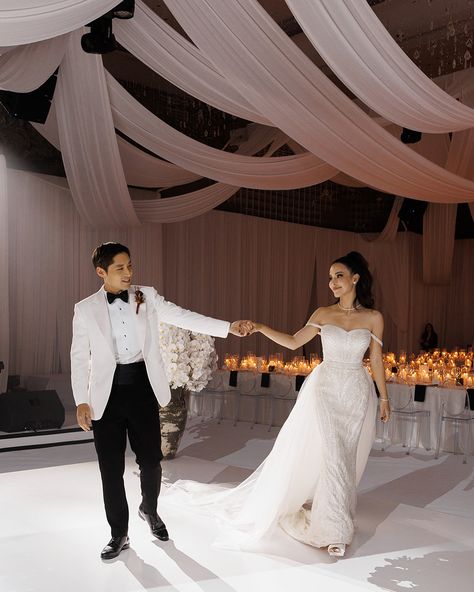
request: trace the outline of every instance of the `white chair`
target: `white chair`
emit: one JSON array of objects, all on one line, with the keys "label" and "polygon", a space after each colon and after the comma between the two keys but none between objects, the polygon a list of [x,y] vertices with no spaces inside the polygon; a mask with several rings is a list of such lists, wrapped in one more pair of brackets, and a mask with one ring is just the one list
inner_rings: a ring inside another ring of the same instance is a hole
[{"label": "white chair", "polygon": [[293,378],[287,375],[279,375],[277,385],[278,387],[275,392],[271,393],[271,400],[270,417],[268,431],[270,431],[274,424],[276,406],[285,402],[290,402],[292,408],[297,398],[298,394],[293,385]]},{"label": "white chair", "polygon": [[233,405],[233,416],[234,426],[236,423],[236,403],[239,392],[238,387],[233,387],[228,384],[229,375],[225,372],[219,372],[215,373],[205,389],[196,395],[197,399],[200,403],[198,407],[198,415],[202,416],[201,423],[206,419],[206,402],[210,402],[210,418],[217,418],[217,423],[220,424],[223,418],[223,410],[225,405],[228,400],[232,399]]},{"label": "white chair", "polygon": [[[425,408],[424,402],[415,401],[415,388],[408,385],[401,385],[397,390],[396,396],[391,396],[391,418],[388,424],[384,424],[382,450],[385,450],[392,443],[395,438],[395,432],[400,424],[403,429],[402,446],[407,448],[406,454],[409,455],[412,447],[414,437],[416,434],[416,441],[415,448],[418,448],[420,440],[420,433],[422,429],[426,430],[424,441],[430,443],[430,411]],[[430,450],[430,444],[428,444],[427,450]],[[390,433],[389,439],[386,436]]]},{"label": "white chair", "polygon": [[459,434],[461,427],[467,431],[467,447],[464,448],[463,464],[467,464],[467,455],[472,453],[472,424],[474,417],[474,389],[467,389],[464,403],[464,407],[457,413],[448,409],[448,403],[445,399],[442,403],[442,406],[438,424],[437,442],[435,458],[438,459],[441,444],[442,430],[443,426],[452,425],[454,431],[453,438],[453,451],[456,456],[459,445]]},{"label": "white chair", "polygon": [[[252,422],[250,429],[254,428],[255,424],[260,423],[259,421],[261,406],[262,402],[271,400],[272,397],[270,387],[262,386],[262,374],[254,373],[253,376],[253,381],[251,385],[247,384],[245,391],[242,387],[239,392],[236,417],[236,422],[241,420],[242,401],[247,401],[251,403],[253,412],[252,415]],[[271,375],[270,376],[270,384],[272,384]]]}]

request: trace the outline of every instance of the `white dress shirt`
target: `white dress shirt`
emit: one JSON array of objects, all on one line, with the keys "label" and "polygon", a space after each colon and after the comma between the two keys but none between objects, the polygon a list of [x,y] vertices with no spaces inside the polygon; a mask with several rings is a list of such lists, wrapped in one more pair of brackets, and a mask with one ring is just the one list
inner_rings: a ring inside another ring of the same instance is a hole
[{"label": "white dress shirt", "polygon": [[130,304],[123,301],[119,298],[116,298],[113,303],[109,303],[107,299],[107,294],[104,290],[104,296],[107,301],[116,363],[119,364],[128,364],[141,361],[143,360],[143,354],[140,348],[135,327],[135,322]]}]

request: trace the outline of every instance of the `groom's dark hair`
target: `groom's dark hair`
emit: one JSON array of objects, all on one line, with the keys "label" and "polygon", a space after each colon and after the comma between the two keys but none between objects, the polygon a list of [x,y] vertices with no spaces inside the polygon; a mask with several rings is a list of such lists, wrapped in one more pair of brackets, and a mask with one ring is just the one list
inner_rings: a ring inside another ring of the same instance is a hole
[{"label": "groom's dark hair", "polygon": [[107,242],[102,244],[95,248],[92,254],[92,261],[94,268],[99,267],[103,269],[107,272],[108,268],[113,262],[115,256],[120,253],[126,253],[130,258],[130,251],[127,247],[117,242]]}]

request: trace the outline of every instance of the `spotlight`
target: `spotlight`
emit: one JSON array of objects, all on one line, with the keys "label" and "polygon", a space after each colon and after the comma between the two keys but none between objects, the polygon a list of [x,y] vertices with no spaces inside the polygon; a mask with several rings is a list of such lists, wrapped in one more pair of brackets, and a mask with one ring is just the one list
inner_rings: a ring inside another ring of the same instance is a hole
[{"label": "spotlight", "polygon": [[8,91],[0,91],[0,102],[12,118],[44,124],[49,113],[57,79],[57,69],[56,72],[44,83],[38,88],[33,91],[26,93],[19,93]]},{"label": "spotlight", "polygon": [[105,54],[113,51],[118,47],[112,31],[112,21],[110,17],[103,16],[86,25],[91,29],[90,33],[84,34],[81,39],[81,46],[84,52],[94,54]]},{"label": "spotlight", "polygon": [[401,134],[400,139],[404,144],[410,144],[419,142],[421,140],[422,134],[421,132],[413,130],[407,128],[403,128],[403,130]]},{"label": "spotlight", "polygon": [[133,18],[134,14],[135,6],[135,0],[124,0],[114,8],[108,13],[112,18],[125,19],[129,19]]}]

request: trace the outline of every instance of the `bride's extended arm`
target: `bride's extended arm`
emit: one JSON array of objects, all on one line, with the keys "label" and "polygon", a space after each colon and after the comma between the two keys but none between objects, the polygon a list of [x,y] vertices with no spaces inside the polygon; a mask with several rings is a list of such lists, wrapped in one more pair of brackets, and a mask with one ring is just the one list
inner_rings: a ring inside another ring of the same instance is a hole
[{"label": "bride's extended arm", "polygon": [[[380,344],[372,340],[370,347],[370,363],[374,379],[380,394],[380,406],[381,420],[386,423],[390,417],[390,406],[385,379],[385,374],[383,362],[382,349]],[[380,339],[382,339],[384,322],[382,316],[379,312],[374,322],[372,333]]]},{"label": "bride's extended arm", "polygon": [[277,331],[261,323],[254,323],[255,329],[273,341],[284,347],[293,350],[297,349],[308,342],[318,334],[319,330],[315,327],[307,325],[293,335],[291,335]]}]

